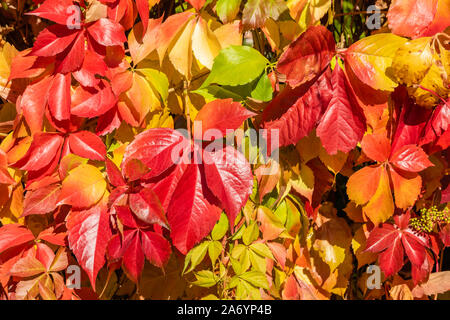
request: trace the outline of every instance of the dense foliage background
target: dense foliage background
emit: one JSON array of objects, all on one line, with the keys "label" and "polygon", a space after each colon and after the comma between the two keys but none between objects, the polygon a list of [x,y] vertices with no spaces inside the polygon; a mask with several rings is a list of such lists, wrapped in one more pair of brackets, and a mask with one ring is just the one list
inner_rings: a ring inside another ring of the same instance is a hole
[{"label": "dense foliage background", "polygon": [[0,9],[0,284],[1,299],[447,299],[450,288],[450,233],[448,156],[450,108],[450,0],[343,1],[303,0],[3,0]]}]

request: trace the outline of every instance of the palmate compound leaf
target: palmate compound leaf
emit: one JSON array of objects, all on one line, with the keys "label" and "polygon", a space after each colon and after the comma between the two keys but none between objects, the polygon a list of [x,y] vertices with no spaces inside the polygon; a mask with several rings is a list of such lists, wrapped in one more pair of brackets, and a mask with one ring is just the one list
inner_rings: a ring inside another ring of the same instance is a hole
[{"label": "palmate compound leaf", "polygon": [[335,53],[335,42],[332,33],[323,26],[315,26],[310,28],[289,45],[288,49],[281,55],[277,65],[277,70],[281,73],[286,75],[286,81],[291,87],[295,87],[313,79],[323,71],[327,67]]},{"label": "palmate compound leaf", "polygon": [[366,129],[366,123],[364,114],[362,109],[357,102],[351,87],[345,76],[344,72],[337,62],[332,74],[333,95],[329,105],[323,116],[317,129],[317,135],[321,140],[324,147],[329,154],[335,154],[339,151],[348,152],[353,149],[363,136]]},{"label": "palmate compound leaf", "polygon": [[433,165],[429,160],[423,149],[414,145],[405,145],[398,147],[392,154],[390,142],[383,133],[366,134],[361,142],[362,150],[369,158],[377,161],[382,164],[365,167],[355,172],[349,179],[347,183],[347,193],[350,199],[359,205],[363,206],[363,213],[368,216],[370,220],[376,224],[386,221],[394,212],[393,191],[395,198],[395,205],[399,208],[406,209],[414,204],[420,193],[422,185],[422,179],[417,173]]},{"label": "palmate compound leaf", "polygon": [[426,248],[428,245],[428,241],[425,237],[418,235],[408,228],[408,224],[410,216],[409,211],[399,216],[395,216],[396,225],[384,223],[381,227],[377,227],[371,231],[366,243],[366,251],[375,252],[381,252],[379,258],[380,267],[384,272],[387,277],[396,273],[404,266],[404,255],[405,253],[413,265],[420,268],[426,259]]},{"label": "palmate compound leaf", "polygon": [[116,235],[112,238],[108,246],[109,255],[115,256],[115,258],[122,257],[124,266],[127,273],[134,282],[138,282],[144,266],[145,258],[154,265],[161,268],[166,264],[171,254],[171,249],[170,244],[161,234],[154,232],[149,224],[144,224],[135,218],[129,208],[124,206],[115,207],[117,215],[123,226],[123,237]]},{"label": "palmate compound leaf", "polygon": [[104,204],[99,204],[87,210],[79,211],[73,210],[70,214],[67,223],[69,245],[76,257],[78,261],[88,275],[93,289],[95,287],[95,282],[98,272],[103,266],[105,262],[105,255],[107,246],[112,234],[109,219],[109,212]]},{"label": "palmate compound leaf", "polygon": [[[243,156],[231,147],[208,149],[203,150],[195,144],[191,149],[191,142],[173,129],[150,129],[142,133],[126,148],[122,166],[126,175],[128,164],[134,159],[140,160],[151,170],[143,178],[148,179],[145,184],[155,192],[167,214],[173,244],[184,254],[210,232],[219,218],[221,209],[217,206],[224,208],[228,216],[234,218],[237,213],[244,205],[252,189],[253,181],[250,166]],[[188,160],[201,160],[201,163]]]}]

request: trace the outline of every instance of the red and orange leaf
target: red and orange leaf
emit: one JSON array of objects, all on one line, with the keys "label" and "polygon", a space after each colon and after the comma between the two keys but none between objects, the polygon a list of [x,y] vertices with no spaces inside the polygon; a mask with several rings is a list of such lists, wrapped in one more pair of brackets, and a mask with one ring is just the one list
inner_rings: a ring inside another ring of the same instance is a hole
[{"label": "red and orange leaf", "polygon": [[109,218],[109,213],[103,205],[97,205],[88,210],[80,211],[72,211],[67,222],[68,236],[69,244],[78,261],[88,275],[92,286],[95,290],[95,282],[98,272],[103,266],[105,262],[105,255],[108,242],[112,236]]},{"label": "red and orange leaf", "polygon": [[335,42],[332,33],[322,26],[314,26],[307,29],[308,30],[290,44],[287,50],[281,56],[278,62],[277,68],[279,72],[286,75],[286,81],[290,86],[295,87],[313,79],[317,76],[327,67],[335,53]]}]

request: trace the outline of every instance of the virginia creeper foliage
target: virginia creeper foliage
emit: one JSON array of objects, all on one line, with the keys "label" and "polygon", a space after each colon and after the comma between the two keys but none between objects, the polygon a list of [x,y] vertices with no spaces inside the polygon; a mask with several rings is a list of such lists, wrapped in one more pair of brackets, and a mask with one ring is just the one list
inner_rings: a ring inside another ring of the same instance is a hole
[{"label": "virginia creeper foliage", "polygon": [[[2,2],[0,28],[0,298],[4,299],[389,299],[429,299],[449,297],[450,275],[448,259],[450,240],[449,188],[450,56],[450,0],[406,0],[376,1],[380,11],[373,16],[366,10],[374,1],[248,0],[14,0]],[[368,266],[379,266],[379,284],[375,289],[369,285]],[[80,271],[74,285],[70,270]],[[368,22],[380,19],[377,29]]]}]

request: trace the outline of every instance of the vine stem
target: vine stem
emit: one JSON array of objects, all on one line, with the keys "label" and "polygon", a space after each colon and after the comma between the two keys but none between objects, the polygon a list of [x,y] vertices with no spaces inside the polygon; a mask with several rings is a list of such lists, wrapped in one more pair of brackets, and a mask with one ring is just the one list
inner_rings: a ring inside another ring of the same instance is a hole
[{"label": "vine stem", "polygon": [[190,85],[190,81],[189,80],[185,80],[183,83],[184,104],[185,114],[186,114],[187,128],[189,135],[190,139],[192,137],[191,130],[190,107],[189,109],[188,102],[188,89]]},{"label": "vine stem", "polygon": [[447,104],[447,101],[446,101],[438,94],[434,91],[430,89],[426,88],[421,85],[417,86],[421,89],[430,93],[439,99],[445,104]]}]

